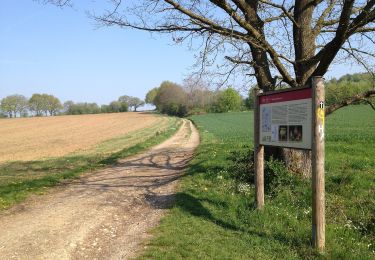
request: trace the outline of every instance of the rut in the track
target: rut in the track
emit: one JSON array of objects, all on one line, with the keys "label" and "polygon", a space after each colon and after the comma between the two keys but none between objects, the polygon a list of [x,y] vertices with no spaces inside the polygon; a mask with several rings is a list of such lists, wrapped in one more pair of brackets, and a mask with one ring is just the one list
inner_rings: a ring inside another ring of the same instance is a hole
[{"label": "rut in the track", "polygon": [[157,225],[160,219],[173,198],[176,182],[183,172],[186,165],[191,158],[199,142],[199,138],[196,128],[188,121],[184,121],[183,126],[174,136],[165,142],[142,154],[125,159],[112,167],[89,174],[79,180],[65,186],[53,189],[48,195],[34,196],[23,203],[5,212],[0,215],[0,259],[123,259],[135,256],[140,251],[143,243],[149,236],[148,231]]}]

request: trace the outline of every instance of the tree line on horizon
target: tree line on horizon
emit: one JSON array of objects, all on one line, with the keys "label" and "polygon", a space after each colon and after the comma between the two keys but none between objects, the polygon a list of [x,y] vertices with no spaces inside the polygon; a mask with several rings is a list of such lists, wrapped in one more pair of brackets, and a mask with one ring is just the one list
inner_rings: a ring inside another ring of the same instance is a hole
[{"label": "tree line on horizon", "polygon": [[118,100],[113,101],[107,105],[102,105],[100,106],[96,103],[79,102],[67,101],[62,104],[58,98],[52,95],[46,94],[39,94],[37,93],[32,95],[29,99],[22,95],[16,94],[5,97],[0,102],[0,117],[5,117],[10,118],[36,116],[38,117],[45,116],[68,115],[90,114],[126,112],[130,110],[137,111],[137,109],[145,104],[144,101],[136,97],[125,95],[118,98]]},{"label": "tree line on horizon", "polygon": [[[164,81],[159,87],[154,88],[148,92],[145,99],[146,103],[153,104],[158,112],[176,116],[184,116],[193,114],[208,113],[217,113],[233,111],[239,111],[250,110],[254,108],[254,91],[257,86],[252,86],[248,92],[247,97],[243,98],[236,90],[230,87],[226,89],[213,91],[205,84],[196,80],[191,79],[187,79],[183,85],[168,81]],[[352,96],[358,95],[367,89],[375,87],[372,74],[366,73],[355,73],[353,74],[346,74],[338,79],[334,78],[325,82],[326,92],[326,106],[330,106],[338,103]],[[355,104],[375,102],[375,98],[368,99],[352,103]],[[288,88],[284,85],[281,85],[280,88]]]},{"label": "tree line on horizon", "polygon": [[196,82],[192,79],[188,79],[183,86],[174,82],[166,81],[162,82],[160,86],[152,89],[147,93],[145,99],[146,103],[154,105],[159,113],[182,117],[193,114],[208,113],[220,113],[232,111],[248,110],[250,108],[245,106],[247,105],[245,101],[238,91],[231,87],[229,87],[223,90],[211,90],[208,86],[203,84],[200,82]]},{"label": "tree line on horizon", "polygon": [[[155,106],[156,111],[169,115],[182,117],[193,114],[210,113],[219,113],[233,111],[240,111],[249,110],[254,108],[254,93],[255,85],[250,89],[246,98],[243,98],[234,88],[230,87],[223,90],[211,90],[210,86],[198,80],[189,77],[182,85],[168,81],[161,82],[161,85],[150,90],[147,94],[144,101],[139,98],[125,95],[110,103],[100,106],[96,103],[79,102],[67,101],[62,104],[58,98],[52,95],[44,94],[33,94],[30,99],[18,94],[8,96],[2,99],[0,103],[0,116],[11,118],[13,117],[42,116],[92,114],[126,112],[130,110],[137,111],[137,109],[147,103]],[[356,73],[354,74],[346,74],[338,79],[334,78],[326,82],[326,105],[329,106],[347,98],[353,96],[362,92],[370,87],[374,88],[374,83],[372,75],[368,73]],[[374,98],[365,101],[375,102]]]}]

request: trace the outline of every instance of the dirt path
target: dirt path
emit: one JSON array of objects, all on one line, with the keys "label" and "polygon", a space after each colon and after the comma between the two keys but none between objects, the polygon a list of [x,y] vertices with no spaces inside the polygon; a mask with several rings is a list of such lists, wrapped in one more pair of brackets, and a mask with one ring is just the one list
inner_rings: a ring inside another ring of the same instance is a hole
[{"label": "dirt path", "polygon": [[188,121],[184,121],[183,126],[172,138],[148,151],[142,154],[122,160],[115,166],[87,175],[79,180],[67,185],[55,189],[47,195],[39,196],[34,196],[23,203],[5,212],[0,215],[0,259],[123,259],[135,256],[142,248],[142,244],[149,236],[148,231],[157,225],[173,197],[176,181],[181,175],[186,163],[190,160],[199,141],[198,133],[194,126]]}]

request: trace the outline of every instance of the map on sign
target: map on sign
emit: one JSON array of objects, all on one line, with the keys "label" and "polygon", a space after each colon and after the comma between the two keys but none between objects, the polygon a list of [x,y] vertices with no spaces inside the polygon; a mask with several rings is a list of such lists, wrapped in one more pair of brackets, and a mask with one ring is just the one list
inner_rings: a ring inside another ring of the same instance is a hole
[{"label": "map on sign", "polygon": [[306,89],[301,89],[277,93],[262,95],[259,97],[260,125],[260,144],[265,145],[276,146],[305,149],[311,149],[312,135],[312,88],[304,88]]}]

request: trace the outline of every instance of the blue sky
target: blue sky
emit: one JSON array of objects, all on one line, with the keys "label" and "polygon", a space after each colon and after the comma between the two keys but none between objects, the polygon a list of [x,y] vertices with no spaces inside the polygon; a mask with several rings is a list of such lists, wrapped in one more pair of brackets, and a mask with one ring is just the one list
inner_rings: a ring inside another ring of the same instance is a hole
[{"label": "blue sky", "polygon": [[0,9],[0,33],[1,37],[0,60],[0,98],[15,93],[30,96],[34,93],[39,92],[54,94],[62,100],[97,102],[101,104],[108,103],[124,94],[136,96],[143,98],[149,89],[159,85],[164,80],[179,82],[187,75],[188,69],[194,62],[192,53],[182,46],[172,46],[169,38],[138,31],[115,28],[97,28],[94,23],[77,4],[72,8],[61,9],[54,6],[39,4],[31,0],[1,0]]},{"label": "blue sky", "polygon": [[[158,85],[164,80],[168,80],[180,83],[189,72],[189,69],[194,62],[194,53],[188,50],[186,46],[174,46],[168,36],[151,35],[144,32],[120,29],[115,27],[97,28],[92,20],[88,18],[85,12],[86,7],[102,9],[101,3],[106,1],[93,1],[89,0],[75,1],[75,7],[62,9],[49,5],[43,5],[31,0],[1,0],[0,9],[0,37],[1,41],[0,56],[0,98],[17,93],[29,97],[34,93],[48,93],[59,97],[62,101],[71,100],[78,102],[96,102],[100,104],[108,103],[124,94],[144,98],[147,91]],[[327,75],[328,79],[333,76],[337,77],[347,73],[348,66],[337,66]],[[352,67],[350,73],[360,70],[356,67]]]}]

